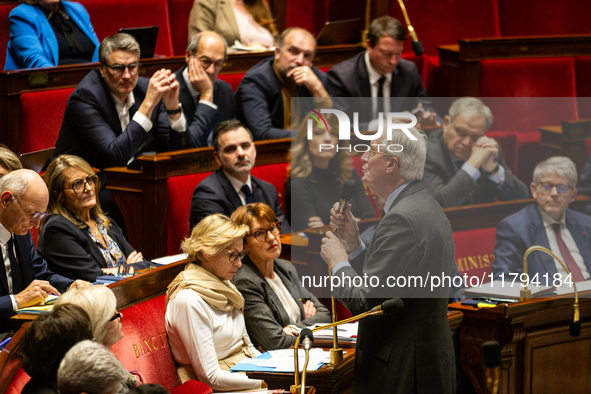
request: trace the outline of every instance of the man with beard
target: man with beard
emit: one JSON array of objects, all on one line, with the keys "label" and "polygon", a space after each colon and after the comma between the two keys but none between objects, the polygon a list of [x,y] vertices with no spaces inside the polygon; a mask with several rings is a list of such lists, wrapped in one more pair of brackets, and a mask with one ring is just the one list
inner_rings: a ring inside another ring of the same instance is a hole
[{"label": "man with beard", "polygon": [[282,138],[288,138],[292,136],[292,115],[299,117],[298,113],[292,114],[292,98],[305,97],[313,97],[315,103],[324,108],[331,108],[331,102],[326,89],[326,75],[311,65],[316,51],[316,41],[313,35],[303,28],[296,27],[285,30],[279,37],[274,56],[259,63],[249,70],[243,78],[236,92],[237,112],[238,117],[252,132],[255,140],[260,140]]},{"label": "man with beard", "polygon": [[292,231],[285,219],[278,201],[278,195],[273,185],[258,179],[250,175],[250,171],[254,167],[256,156],[256,150],[251,132],[237,119],[220,122],[213,132],[212,143],[214,150],[214,158],[221,167],[206,178],[195,188],[192,200],[189,222],[191,229],[205,217],[215,213],[219,213],[230,216],[235,209],[246,204],[256,202],[262,202],[272,207],[276,215],[282,222],[282,233],[288,233]]}]

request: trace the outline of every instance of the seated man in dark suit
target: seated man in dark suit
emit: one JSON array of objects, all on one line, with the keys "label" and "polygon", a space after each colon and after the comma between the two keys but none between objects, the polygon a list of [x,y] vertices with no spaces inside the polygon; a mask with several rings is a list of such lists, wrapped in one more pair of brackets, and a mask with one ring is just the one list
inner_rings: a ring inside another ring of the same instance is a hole
[{"label": "seated man in dark suit", "polygon": [[32,227],[38,228],[42,219],[46,214],[49,197],[48,190],[40,176],[33,171],[20,169],[3,176],[0,180],[0,249],[2,256],[2,267],[0,271],[0,333],[11,331],[9,319],[21,308],[32,306],[45,301],[48,294],[52,293],[57,295],[66,290],[70,286],[91,286],[89,282],[78,280],[74,281],[53,273],[47,268],[47,264],[35,251],[34,244],[29,231]]},{"label": "seated man in dark suit", "polygon": [[366,44],[366,50],[351,58],[332,67],[327,74],[327,88],[330,96],[335,98],[356,97],[371,97],[373,100],[359,100],[356,106],[349,100],[335,100],[335,106],[347,112],[355,111],[359,113],[361,124],[367,124],[370,120],[378,118],[380,112],[393,112],[410,111],[417,107],[422,114],[418,116],[420,124],[424,125],[436,123],[436,115],[431,102],[424,87],[416,66],[413,62],[401,58],[406,34],[404,26],[395,18],[388,16],[383,16],[372,21],[369,29]]},{"label": "seated man in dark suit", "polygon": [[214,130],[212,143],[214,150],[214,158],[221,167],[206,178],[195,188],[192,200],[189,222],[191,229],[205,217],[215,213],[219,213],[230,216],[235,209],[248,203],[261,202],[270,206],[282,223],[282,232],[288,234],[291,230],[282,212],[275,187],[271,184],[251,176],[250,171],[254,167],[256,156],[256,151],[250,131],[236,119],[220,122]]},{"label": "seated man in dark suit", "polygon": [[303,28],[294,27],[285,30],[279,37],[274,57],[262,61],[249,70],[244,76],[236,92],[237,112],[238,117],[252,132],[254,140],[288,138],[292,137],[292,115],[299,119],[299,114],[292,114],[292,98],[303,97],[314,97],[319,104],[326,108],[331,106],[326,89],[326,77],[323,72],[312,66],[312,62],[316,49],[316,41],[313,35]]},{"label": "seated man in dark suit", "polygon": [[[533,196],[537,202],[506,218],[498,224],[496,235],[495,259],[492,265],[494,277],[498,278],[501,274],[505,274],[505,280],[511,279],[508,273],[523,273],[523,256],[529,247],[539,245],[549,249],[566,264],[572,274],[572,281],[576,282],[589,279],[591,271],[591,217],[567,208],[576,195],[577,172],[575,164],[568,157],[550,157],[536,166],[530,188]],[[542,286],[550,285],[560,274],[560,281],[564,282],[568,275],[561,265],[547,254],[537,252],[528,256],[528,274],[531,281],[537,273],[536,281],[540,282]]]},{"label": "seated man in dark suit", "polygon": [[[128,34],[121,33],[104,39],[99,48],[100,69],[91,71],[78,85],[68,100],[63,121],[56,144],[56,148],[48,163],[62,154],[70,154],[82,157],[92,166],[101,170],[108,167],[124,166],[143,152],[152,151],[168,151],[171,134],[184,132],[186,128],[186,121],[179,103],[179,85],[171,71],[163,69],[156,72],[150,79],[138,77],[140,48],[136,40]],[[99,198],[102,208],[121,226],[125,225],[115,205],[109,192],[105,188],[107,181],[105,173],[99,173],[101,188]]]},{"label": "seated man in dark suit", "polygon": [[528,193],[526,185],[514,176],[504,162],[501,151],[496,141],[484,135],[494,121],[489,107],[476,98],[465,97],[453,101],[448,114],[444,119],[443,129],[432,131],[428,138],[427,149],[427,158],[424,175],[422,182],[433,195],[443,208],[491,202],[496,198],[500,200],[510,200],[528,198]]},{"label": "seated man in dark suit", "polygon": [[194,35],[188,43],[185,58],[187,65],[175,73],[180,86],[179,97],[188,126],[184,136],[184,141],[181,148],[187,148],[211,146],[211,135],[216,125],[221,121],[235,118],[236,106],[233,91],[230,85],[224,81],[218,79],[218,75],[222,68],[227,56],[227,43],[220,35],[212,31],[205,31]]}]

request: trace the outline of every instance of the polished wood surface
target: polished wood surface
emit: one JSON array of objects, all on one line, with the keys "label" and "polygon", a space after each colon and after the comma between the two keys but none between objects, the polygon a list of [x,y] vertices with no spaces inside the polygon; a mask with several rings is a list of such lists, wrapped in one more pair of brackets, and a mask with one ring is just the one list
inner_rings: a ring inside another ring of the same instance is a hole
[{"label": "polished wood surface", "polygon": [[591,385],[591,304],[591,298],[580,298],[582,330],[580,337],[570,337],[568,323],[572,320],[573,298],[554,298],[552,299],[537,299],[516,303],[501,304],[493,308],[478,308],[464,305],[460,303],[450,304],[450,309],[463,312],[463,320],[459,329],[461,365],[478,393],[489,393],[486,384],[482,350],[483,342],[491,340],[499,341],[502,358],[500,393],[538,394],[543,393],[586,393]]}]

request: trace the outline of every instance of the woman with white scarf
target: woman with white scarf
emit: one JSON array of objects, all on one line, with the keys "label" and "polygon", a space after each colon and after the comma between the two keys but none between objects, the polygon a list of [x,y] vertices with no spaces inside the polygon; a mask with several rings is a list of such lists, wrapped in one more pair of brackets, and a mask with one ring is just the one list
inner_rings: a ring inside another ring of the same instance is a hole
[{"label": "woman with white scarf", "polygon": [[193,378],[207,384],[215,391],[223,391],[267,388],[263,380],[249,379],[245,374],[231,373],[229,369],[245,357],[255,357],[260,354],[253,346],[247,333],[243,314],[244,300],[241,294],[230,281],[241,265],[241,259],[244,255],[243,248],[243,238],[250,229],[245,225],[237,225],[224,215],[216,214],[205,218],[195,226],[189,238],[184,240],[181,246],[184,252],[188,253],[188,263],[184,270],[169,285],[166,297],[167,307],[165,319],[168,336],[173,356],[179,365],[178,372],[182,383]]}]

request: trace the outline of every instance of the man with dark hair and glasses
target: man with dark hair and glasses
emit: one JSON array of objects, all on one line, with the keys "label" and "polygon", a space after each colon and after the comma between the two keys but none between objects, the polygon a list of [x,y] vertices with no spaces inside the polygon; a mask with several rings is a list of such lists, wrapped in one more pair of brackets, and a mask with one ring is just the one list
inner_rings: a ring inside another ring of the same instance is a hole
[{"label": "man with dark hair and glasses", "polygon": [[0,180],[0,250],[2,257],[2,266],[0,270],[0,332],[8,332],[11,328],[9,319],[21,308],[43,303],[49,294],[54,294],[58,295],[72,285],[77,287],[91,286],[89,282],[78,280],[74,281],[60,275],[55,274],[48,269],[46,261],[36,253],[32,238],[29,231],[33,227],[38,228],[41,220],[47,215],[46,211],[49,198],[47,187],[38,174],[33,171],[20,169],[3,176]]},{"label": "man with dark hair and glasses", "polygon": [[[536,166],[533,175],[533,181],[530,186],[531,193],[537,202],[514,214],[509,216],[499,223],[496,234],[495,259],[492,267],[495,279],[504,274],[506,279],[510,273],[523,273],[523,256],[528,248],[535,245],[540,245],[549,249],[566,264],[571,274],[572,281],[576,282],[589,279],[591,271],[591,217],[567,208],[576,195],[577,172],[576,167],[572,160],[566,157],[557,156],[544,160]],[[530,280],[539,281],[544,287],[548,282],[550,286],[559,275],[562,281],[566,280],[568,274],[560,264],[547,254],[534,252],[528,259],[528,273]]]},{"label": "man with dark hair and glasses", "polygon": [[[140,46],[133,37],[123,32],[104,39],[99,48],[100,68],[91,71],[78,85],[69,98],[60,132],[56,144],[56,148],[48,163],[63,154],[70,154],[82,157],[92,166],[101,170],[108,167],[125,166],[144,152],[171,150],[171,140],[181,139],[178,135],[186,130],[186,120],[179,102],[179,84],[171,70],[163,69],[158,71],[149,79],[137,76],[139,72]],[[100,171],[101,191],[99,196],[102,206],[120,226],[124,226],[122,217],[106,187],[107,182],[106,175]]]},{"label": "man with dark hair and glasses", "polygon": [[194,35],[189,41],[185,55],[186,65],[175,73],[180,86],[179,98],[188,124],[186,132],[182,136],[181,147],[186,148],[211,146],[211,138],[213,130],[218,123],[235,117],[236,107],[232,87],[226,82],[218,79],[218,75],[222,69],[227,57],[227,44],[223,37],[212,31],[204,31]]}]

